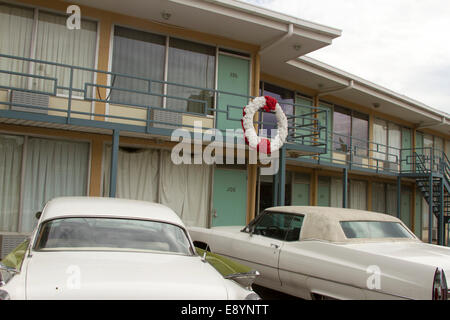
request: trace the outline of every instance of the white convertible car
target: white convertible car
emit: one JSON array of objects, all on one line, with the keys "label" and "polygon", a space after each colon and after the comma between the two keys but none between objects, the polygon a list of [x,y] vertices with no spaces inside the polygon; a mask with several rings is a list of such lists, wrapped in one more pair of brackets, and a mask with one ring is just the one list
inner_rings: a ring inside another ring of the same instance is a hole
[{"label": "white convertible car", "polygon": [[[54,199],[48,202],[40,218],[38,226],[32,235],[29,245],[24,245],[20,258],[20,266],[12,266],[0,265],[3,277],[0,277],[0,300],[9,299],[187,299],[259,299],[258,295],[234,281],[225,278],[201,256],[196,253],[191,240],[181,220],[172,210],[162,205],[141,201],[107,198],[70,197]],[[229,275],[229,279],[245,280],[245,274],[237,274],[236,277]]]},{"label": "white convertible car", "polygon": [[262,275],[254,282],[256,284],[306,299],[429,299],[442,300],[447,299],[447,284],[445,273],[450,273],[450,248],[423,243],[398,219],[389,215],[357,210],[322,207],[293,207],[276,207],[267,209],[245,227],[241,226],[205,228],[188,228],[196,246],[207,247],[213,252],[239,261],[259,271]]}]

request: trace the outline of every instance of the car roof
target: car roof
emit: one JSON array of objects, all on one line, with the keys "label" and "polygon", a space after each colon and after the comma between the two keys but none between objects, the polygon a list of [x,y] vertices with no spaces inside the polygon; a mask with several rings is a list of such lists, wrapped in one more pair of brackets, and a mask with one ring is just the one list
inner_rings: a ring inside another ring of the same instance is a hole
[{"label": "car roof", "polygon": [[82,216],[83,217],[110,217],[140,219],[164,221],[185,227],[183,223],[176,213],[171,209],[166,206],[160,204],[144,201],[115,198],[101,197],[59,197],[51,200],[47,203],[42,213],[41,221],[57,218]]},{"label": "car roof", "polygon": [[325,207],[313,206],[282,206],[278,207],[274,207],[268,208],[265,210],[277,211],[296,214],[304,214],[313,215],[318,218],[323,217],[339,221],[359,221],[363,220],[376,221],[392,221],[399,222],[400,220],[393,216],[386,214],[373,212],[364,210],[344,208]]},{"label": "car roof", "polygon": [[[341,208],[325,207],[299,206],[286,206],[282,207],[273,207],[265,209],[271,211],[289,213],[300,215],[305,215],[305,220],[303,223],[300,240],[306,240],[311,239],[317,240],[318,239],[333,242],[352,243],[377,241],[380,239],[364,239],[356,238],[348,239],[345,235],[340,225],[339,221],[386,221],[399,223],[406,227],[400,219],[387,214],[378,213],[362,210]],[[404,241],[404,239],[394,238],[388,238],[392,241]]]}]

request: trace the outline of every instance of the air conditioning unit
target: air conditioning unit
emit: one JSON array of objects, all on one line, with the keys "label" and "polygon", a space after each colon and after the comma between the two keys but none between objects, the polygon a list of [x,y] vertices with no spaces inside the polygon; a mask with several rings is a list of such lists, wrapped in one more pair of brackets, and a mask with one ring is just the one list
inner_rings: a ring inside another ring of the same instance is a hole
[{"label": "air conditioning unit", "polygon": [[[49,100],[49,95],[45,94],[40,94],[36,93],[13,90],[11,92],[11,97],[10,102],[12,103],[11,110],[37,113],[48,114]],[[34,107],[46,108],[47,109],[32,108]]]},{"label": "air conditioning unit", "polygon": [[[157,109],[159,110],[153,110],[153,122],[154,120],[153,126],[158,128],[175,129],[180,128],[182,124],[182,114],[181,112],[177,112],[165,110],[161,110]],[[167,123],[172,123],[176,125],[170,125]],[[157,123],[159,122],[164,122],[162,123]]]},{"label": "air conditioning unit", "polygon": [[386,170],[393,171],[397,171],[399,168],[397,163],[386,161],[384,161],[383,166],[384,169]]},{"label": "air conditioning unit", "polygon": [[26,239],[29,235],[25,234],[0,234],[0,257],[1,261],[3,259],[13,250]]}]

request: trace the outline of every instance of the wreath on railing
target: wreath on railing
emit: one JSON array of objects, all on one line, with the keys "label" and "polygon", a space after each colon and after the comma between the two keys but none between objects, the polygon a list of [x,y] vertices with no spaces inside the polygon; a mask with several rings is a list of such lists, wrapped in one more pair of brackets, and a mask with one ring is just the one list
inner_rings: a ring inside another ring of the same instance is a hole
[{"label": "wreath on railing", "polygon": [[[282,147],[286,140],[288,132],[288,123],[287,118],[282,109],[275,98],[268,96],[253,98],[253,100],[243,109],[243,115],[241,122],[244,133],[245,140],[249,147],[256,150],[270,155],[273,152],[277,151]],[[261,107],[267,112],[274,111],[277,119],[277,133],[275,137],[270,139],[263,137],[259,137],[256,132],[253,123],[254,115]]]}]

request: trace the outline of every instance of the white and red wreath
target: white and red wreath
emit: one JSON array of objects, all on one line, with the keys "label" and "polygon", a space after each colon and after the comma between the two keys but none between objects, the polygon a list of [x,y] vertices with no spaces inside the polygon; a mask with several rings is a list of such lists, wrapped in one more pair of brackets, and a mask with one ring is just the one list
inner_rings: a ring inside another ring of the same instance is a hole
[{"label": "white and red wreath", "polygon": [[[269,154],[278,150],[282,147],[286,140],[288,132],[288,122],[285,114],[275,98],[268,96],[254,98],[244,109],[243,112],[243,117],[241,121],[242,127],[243,127],[245,140],[249,147],[264,153]],[[253,124],[254,114],[262,107],[266,112],[275,111],[277,122],[277,127],[278,131],[275,137],[270,139],[263,137],[259,137],[256,132]]]}]

